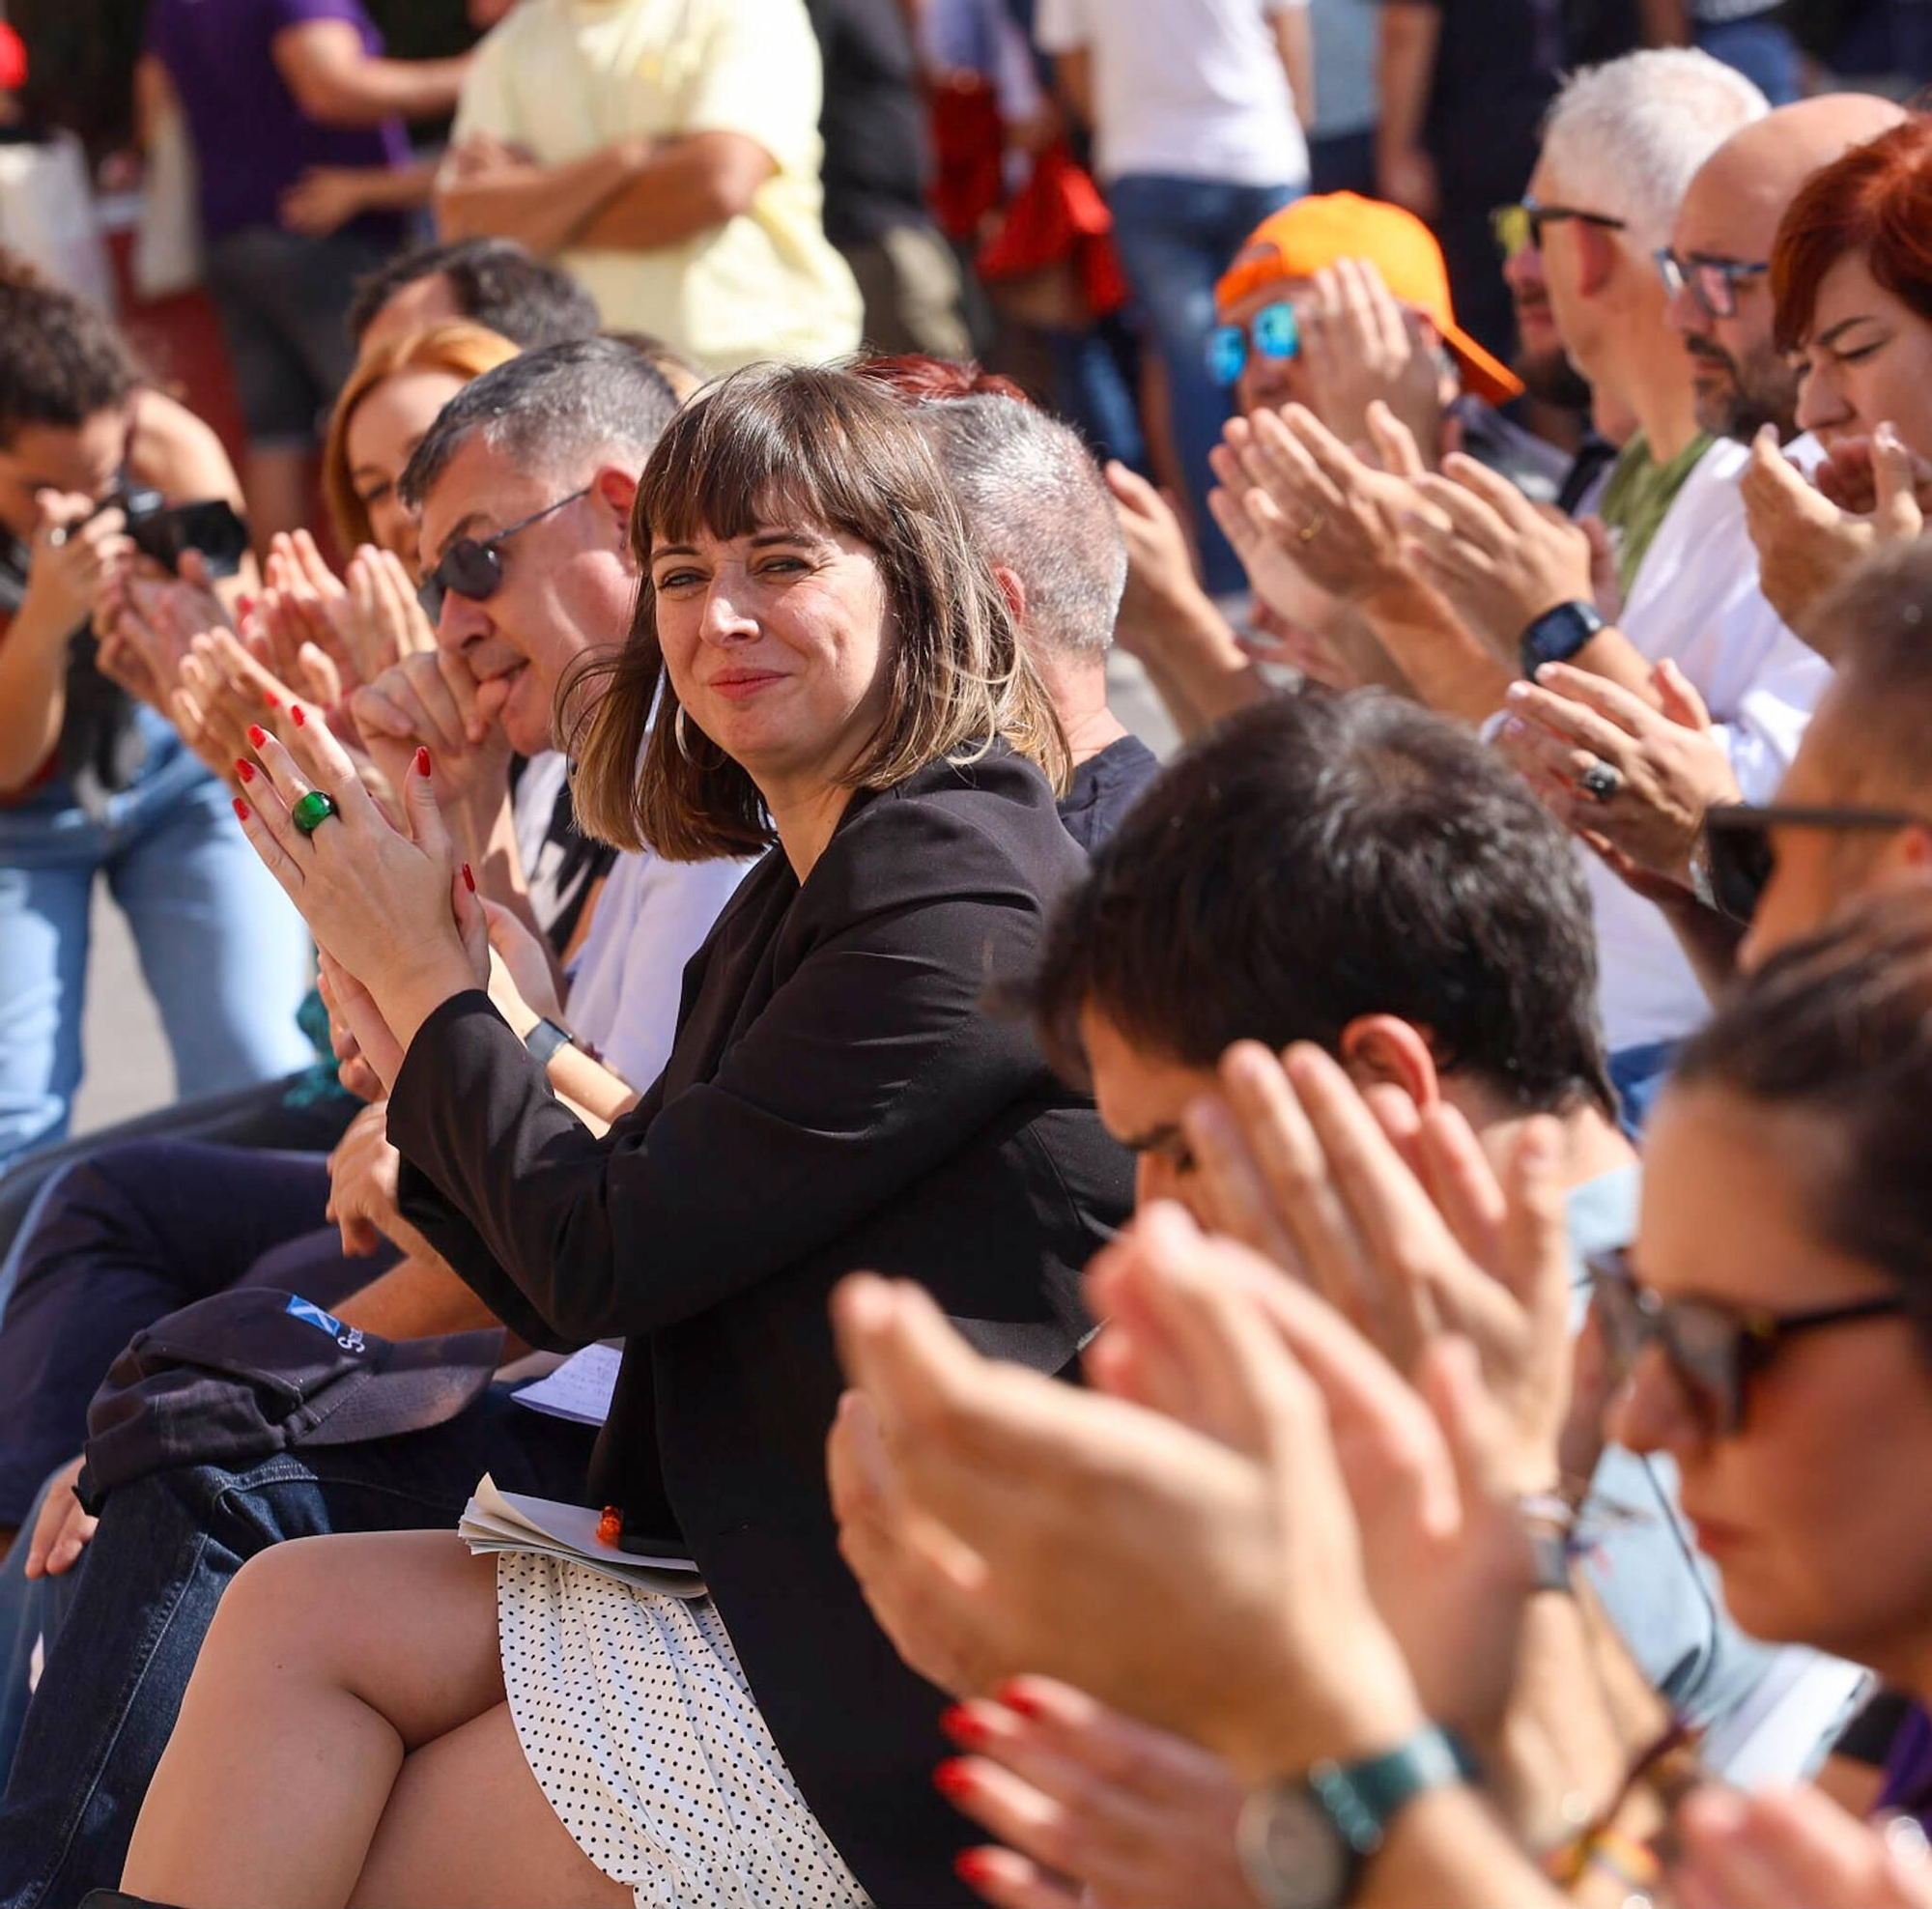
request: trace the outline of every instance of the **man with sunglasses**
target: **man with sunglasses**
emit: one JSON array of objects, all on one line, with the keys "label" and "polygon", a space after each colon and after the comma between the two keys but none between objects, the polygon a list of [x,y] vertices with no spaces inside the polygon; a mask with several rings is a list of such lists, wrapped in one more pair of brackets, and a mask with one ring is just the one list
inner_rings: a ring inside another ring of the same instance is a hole
[{"label": "man with sunglasses", "polygon": [[1704,163],[1686,193],[1674,222],[1670,244],[1656,254],[1668,300],[1667,315],[1690,359],[1698,424],[1713,436],[1748,442],[1766,422],[1775,425],[1782,442],[1795,436],[1797,374],[1772,342],[1774,304],[1768,276],[1772,244],[1783,213],[1808,175],[1905,118],[1899,105],[1871,94],[1831,94],[1785,106],[1737,131]]}]

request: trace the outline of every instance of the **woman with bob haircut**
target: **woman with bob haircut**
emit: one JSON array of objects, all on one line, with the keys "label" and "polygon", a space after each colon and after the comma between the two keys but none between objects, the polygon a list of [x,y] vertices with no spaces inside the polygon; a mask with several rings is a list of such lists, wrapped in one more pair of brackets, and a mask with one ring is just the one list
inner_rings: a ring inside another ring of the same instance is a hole
[{"label": "woman with bob haircut", "polygon": [[1907,447],[1923,457],[1932,456],[1932,117],[1919,113],[1811,174],[1780,220],[1770,267],[1776,308],[1774,338],[1778,350],[1803,358],[1797,425],[1828,446],[1872,438],[1882,424],[1890,424]]},{"label": "woman with bob haircut", "polygon": [[[582,746],[578,812],[604,839],[680,860],[765,851],[686,972],[679,1030],[666,1073],[601,1140],[566,1111],[483,991],[482,941],[436,818],[430,769],[409,779],[414,844],[383,822],[322,725],[298,732],[295,757],[265,737],[245,827],[327,950],[364,1051],[387,1082],[405,1212],[520,1337],[555,1349],[621,1335],[627,1348],[585,1500],[620,1509],[626,1542],[664,1541],[697,1562],[709,1595],[683,1601],[533,1555],[476,1560],[451,1533],[337,1537],[282,1546],[245,1566],[220,1610],[132,1841],[124,1887],[169,1903],[849,1904],[970,1902],[949,1861],[959,1832],[928,1780],[940,1695],[900,1663],[839,1560],[822,1459],[840,1391],[826,1299],[843,1273],[877,1267],[919,1279],[979,1346],[1052,1373],[1069,1365],[1085,1330],[1078,1271],[1130,1204],[1130,1162],[1047,1068],[1025,1028],[981,1011],[988,982],[1031,966],[1052,900],[1082,868],[1054,806],[1068,772],[1064,737],[922,432],[895,399],[841,370],[751,368],[708,389],[670,425],[643,473],[632,523],[643,576],[633,628]],[[313,786],[337,806],[303,835],[290,811]],[[250,1833],[209,1838],[212,1811]]]},{"label": "woman with bob haircut", "polygon": [[377,343],[363,353],[345,383],[332,411],[321,465],[321,489],[335,541],[345,555],[371,544],[397,556],[413,575],[419,564],[414,516],[397,496],[396,483],[415,447],[449,399],[470,382],[520,354],[518,345],[488,328],[459,319]]}]

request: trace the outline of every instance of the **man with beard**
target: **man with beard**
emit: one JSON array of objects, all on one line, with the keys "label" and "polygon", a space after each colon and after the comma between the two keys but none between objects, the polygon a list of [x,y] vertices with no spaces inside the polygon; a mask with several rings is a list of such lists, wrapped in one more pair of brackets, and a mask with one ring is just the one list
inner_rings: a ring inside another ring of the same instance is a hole
[{"label": "man with beard", "polygon": [[1698,425],[1713,435],[1748,442],[1767,422],[1787,442],[1794,436],[1798,374],[1772,342],[1774,305],[1768,265],[1779,219],[1807,176],[1904,119],[1904,110],[1889,100],[1862,94],[1833,94],[1784,106],[1736,131],[1703,165],[1684,196],[1673,226],[1671,246],[1659,260],[1670,297],[1667,315],[1690,358]]}]

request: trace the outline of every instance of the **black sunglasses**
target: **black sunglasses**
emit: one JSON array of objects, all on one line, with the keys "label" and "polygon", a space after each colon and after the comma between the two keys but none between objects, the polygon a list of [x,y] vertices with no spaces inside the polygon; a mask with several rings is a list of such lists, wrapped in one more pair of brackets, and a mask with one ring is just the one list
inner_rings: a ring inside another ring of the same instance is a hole
[{"label": "black sunglasses", "polygon": [[1653,256],[1668,297],[1673,298],[1688,287],[1702,311],[1711,319],[1728,319],[1736,316],[1738,283],[1766,274],[1771,268],[1768,262],[1746,263],[1702,257],[1681,258],[1669,246],[1657,250]]},{"label": "black sunglasses", "polygon": [[1541,251],[1545,224],[1571,219],[1608,230],[1627,230],[1627,221],[1617,217],[1563,206],[1543,206],[1527,195],[1520,201],[1494,208],[1490,214],[1492,234],[1506,263],[1527,246]]},{"label": "black sunglasses", "polygon": [[1587,1264],[1611,1373],[1618,1383],[1629,1377],[1643,1352],[1656,1345],[1710,1435],[1730,1436],[1742,1428],[1747,1385],[1794,1337],[1832,1327],[1907,1312],[1904,1296],[1895,1294],[1807,1311],[1781,1315],[1766,1309],[1740,1309],[1702,1299],[1663,1299],[1636,1281],[1626,1254],[1620,1251],[1590,1257]]},{"label": "black sunglasses", "polygon": [[1709,809],[1703,823],[1710,905],[1741,926],[1748,926],[1776,867],[1774,829],[1795,827],[1886,832],[1916,826],[1932,827],[1932,820],[1909,812],[1848,807],[1727,804]]},{"label": "black sunglasses", "polygon": [[445,596],[452,592],[474,602],[488,599],[502,583],[501,547],[520,531],[589,495],[589,485],[481,540],[460,537],[446,549],[435,566],[426,573],[418,589],[418,600],[432,626],[439,624]]}]

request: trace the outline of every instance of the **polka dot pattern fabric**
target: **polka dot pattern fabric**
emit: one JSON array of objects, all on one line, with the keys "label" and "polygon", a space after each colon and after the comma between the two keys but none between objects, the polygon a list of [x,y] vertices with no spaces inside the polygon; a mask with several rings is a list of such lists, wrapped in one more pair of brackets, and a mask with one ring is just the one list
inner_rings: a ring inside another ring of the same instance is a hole
[{"label": "polka dot pattern fabric", "polygon": [[499,1638],[507,1697],[520,1743],[541,1788],[577,1843],[603,1872],[633,1890],[639,1909],[869,1909],[869,1900],[808,1808],[759,1714],[721,1616],[710,1600],[685,1600],[642,1590],[563,1561],[526,1553],[498,1555]]}]

